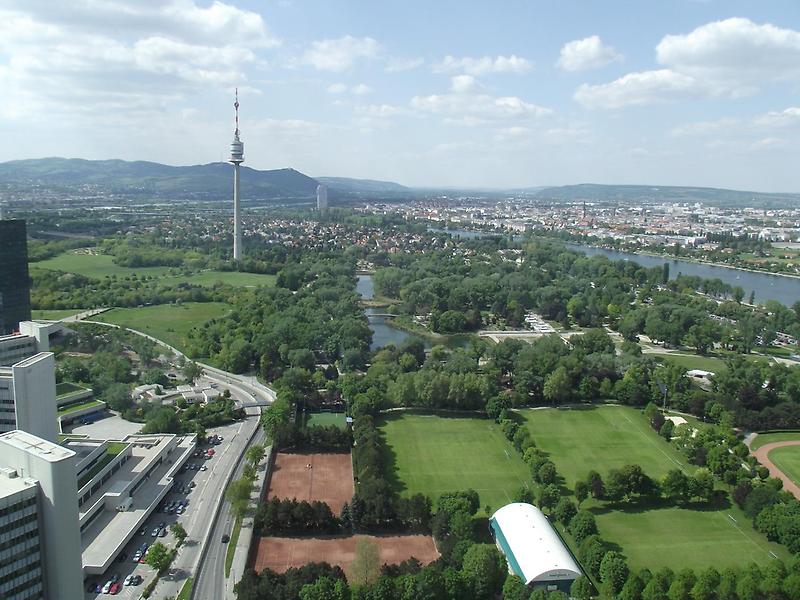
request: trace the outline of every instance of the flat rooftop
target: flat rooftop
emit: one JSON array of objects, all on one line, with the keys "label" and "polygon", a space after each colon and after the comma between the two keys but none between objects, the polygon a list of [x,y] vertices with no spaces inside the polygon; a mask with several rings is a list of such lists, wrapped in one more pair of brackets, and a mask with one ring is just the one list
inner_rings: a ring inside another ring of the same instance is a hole
[{"label": "flat rooftop", "polygon": [[74,460],[75,452],[55,443],[50,442],[26,432],[19,430],[15,430],[0,435],[0,444],[4,444],[29,453],[42,460],[50,462],[59,462],[65,460]]},{"label": "flat rooftop", "polygon": [[[172,452],[169,459],[158,465],[145,482],[140,485],[132,497],[132,504],[128,511],[120,512],[113,509],[103,508],[100,515],[94,519],[81,536],[82,560],[85,575],[102,574],[114,559],[149,517],[160,501],[172,487],[172,475],[191,454],[194,448],[194,436],[183,436]],[[114,476],[95,494],[118,493],[141,472],[147,470],[159,456],[165,443],[147,449],[136,445],[132,449],[132,456]],[[123,441],[135,443],[137,436],[129,436]],[[90,508],[96,501],[89,500],[82,508]]]},{"label": "flat rooftop", "polygon": [[4,473],[0,473],[0,498],[4,498],[18,493],[31,488],[35,488],[37,485],[36,481],[32,479],[18,476],[14,477],[9,477]]}]

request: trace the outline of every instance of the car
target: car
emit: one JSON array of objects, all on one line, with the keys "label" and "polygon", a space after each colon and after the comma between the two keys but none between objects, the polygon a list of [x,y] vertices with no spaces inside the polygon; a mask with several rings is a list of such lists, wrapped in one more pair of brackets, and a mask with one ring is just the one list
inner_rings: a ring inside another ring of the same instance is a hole
[{"label": "car", "polygon": [[207,451],[207,455],[209,456],[213,456],[215,454],[215,450],[214,449],[210,449]]},{"label": "car", "polygon": [[146,535],[146,527],[142,526],[144,527],[141,527],[138,533],[141,537],[142,536]]},{"label": "car", "polygon": [[129,584],[133,586],[137,586],[142,583],[143,579],[140,575],[132,575],[131,578],[131,584]]},{"label": "car", "polygon": [[120,580],[120,576],[118,573],[114,573],[111,577],[110,580],[112,583],[116,583]]},{"label": "car", "polygon": [[207,469],[206,465],[202,465],[200,468],[201,471],[206,471]]},{"label": "car", "polygon": [[159,527],[155,527],[157,528],[154,528],[151,534],[152,537],[157,537],[159,534],[161,530],[161,528]]},{"label": "car", "polygon": [[137,551],[133,556],[131,560],[131,562],[138,563],[141,557],[142,557],[142,553],[141,551]]},{"label": "car", "polygon": [[115,582],[110,588],[108,593],[112,595],[114,595],[118,594],[121,589],[122,586],[119,582]]},{"label": "car", "polygon": [[128,586],[133,585],[132,582],[133,581],[135,576],[132,574],[126,577],[123,584],[124,586]]},{"label": "car", "polygon": [[145,563],[146,561],[146,553],[143,553],[140,557],[138,562],[141,564]]},{"label": "car", "polygon": [[166,528],[162,528],[159,532],[159,537],[161,537],[162,538],[167,536],[167,530]]},{"label": "car", "polygon": [[196,482],[192,481],[191,481],[189,485],[190,487],[191,488],[197,487],[196,486]]},{"label": "car", "polygon": [[138,549],[141,552],[146,552],[149,547],[149,545],[147,542],[143,542]]},{"label": "car", "polygon": [[114,584],[114,582],[108,581],[107,581],[103,587],[101,591],[101,593],[105,594],[109,594],[111,588]]},{"label": "car", "polygon": [[227,534],[223,534],[222,538],[221,539],[222,543],[228,543],[230,540],[230,536]]}]

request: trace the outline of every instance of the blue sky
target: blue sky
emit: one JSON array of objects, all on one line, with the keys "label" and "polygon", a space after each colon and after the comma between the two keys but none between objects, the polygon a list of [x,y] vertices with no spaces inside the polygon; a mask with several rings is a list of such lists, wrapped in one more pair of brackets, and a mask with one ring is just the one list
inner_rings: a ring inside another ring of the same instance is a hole
[{"label": "blue sky", "polygon": [[183,0],[89,0],[53,3],[45,0],[3,1],[0,8],[0,160],[54,155],[152,160],[174,164],[192,164],[223,159],[232,129],[232,89],[239,85],[246,164],[258,168],[294,167],[308,174],[386,179],[419,186],[510,187],[588,182],[700,185],[769,191],[800,191],[800,2],[715,0],[629,1],[616,0],[499,2],[278,0],[258,2]]}]

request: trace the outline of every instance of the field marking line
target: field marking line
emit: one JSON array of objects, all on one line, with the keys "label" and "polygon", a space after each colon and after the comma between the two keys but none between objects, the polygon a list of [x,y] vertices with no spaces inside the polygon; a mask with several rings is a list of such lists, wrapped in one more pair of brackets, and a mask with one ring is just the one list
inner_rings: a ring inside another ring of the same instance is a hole
[{"label": "field marking line", "polygon": [[[731,515],[726,515],[734,522],[727,521],[730,525],[736,529],[745,539],[762,551],[771,552],[763,547],[758,542],[754,540],[743,531],[738,525]],[[717,513],[721,518],[725,518],[721,513]]]},{"label": "field marking line", "polygon": [[631,423],[636,430],[644,437],[646,441],[652,445],[660,452],[671,462],[679,466],[682,471],[687,471],[683,464],[673,458],[662,449],[649,437],[645,431],[644,431],[637,425],[623,412],[622,416]]},{"label": "field marking line", "polygon": [[505,450],[503,450],[507,459],[510,460],[511,458],[507,450],[503,449]]}]

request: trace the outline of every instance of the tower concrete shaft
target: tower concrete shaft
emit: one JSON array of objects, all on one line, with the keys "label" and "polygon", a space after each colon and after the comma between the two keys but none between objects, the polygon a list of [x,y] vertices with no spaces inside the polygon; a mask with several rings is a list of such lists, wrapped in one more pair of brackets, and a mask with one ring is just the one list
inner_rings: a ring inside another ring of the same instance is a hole
[{"label": "tower concrete shaft", "polygon": [[242,258],[241,204],[240,199],[240,164],[234,161],[234,186],[233,191],[234,213],[234,237],[233,260],[239,262]]}]

